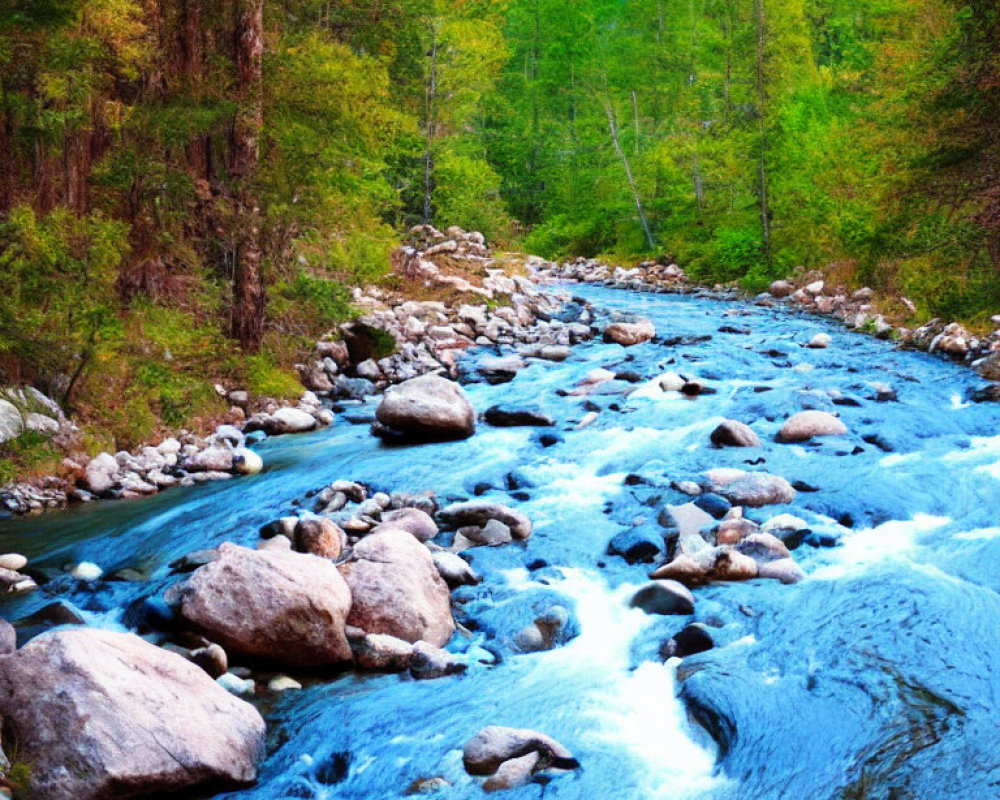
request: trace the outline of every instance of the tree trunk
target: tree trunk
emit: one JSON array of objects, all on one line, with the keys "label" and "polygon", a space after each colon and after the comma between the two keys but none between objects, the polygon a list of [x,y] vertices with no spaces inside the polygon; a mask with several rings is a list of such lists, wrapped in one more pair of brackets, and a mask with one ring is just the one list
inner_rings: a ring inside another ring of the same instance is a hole
[{"label": "tree trunk", "polygon": [[627,157],[620,145],[615,117],[610,101],[605,99],[604,104],[613,145],[623,164],[629,185],[638,213],[641,224],[648,244],[651,250],[655,248],[655,242],[648,224],[640,198]]},{"label": "tree trunk", "polygon": [[640,156],[640,126],[636,91],[632,90],[631,94],[632,98],[635,139],[635,155]]},{"label": "tree trunk", "polygon": [[772,263],[772,256],[770,236],[770,215],[767,176],[766,151],[766,135],[764,115],[766,103],[764,63],[766,36],[764,9],[764,0],[755,0],[757,32],[757,57],[756,78],[758,101],[757,113],[759,133],[759,200],[762,240],[765,261],[769,268]]},{"label": "tree trunk", "polygon": [[251,186],[259,161],[260,134],[263,123],[262,82],[263,36],[263,0],[239,0],[237,8],[235,59],[239,84],[239,102],[233,126],[231,170],[236,238],[233,271],[233,304],[230,334],[248,349],[257,349],[261,345],[266,301],[262,271],[262,255],[260,243],[260,211],[252,196]]},{"label": "tree trunk", "polygon": [[426,107],[425,111],[426,143],[424,171],[424,196],[422,221],[425,225],[430,224],[433,217],[433,205],[432,201],[434,184],[434,146],[436,134],[437,92],[437,51],[438,45],[436,23],[432,23],[432,36],[430,56],[430,64],[426,89]]}]

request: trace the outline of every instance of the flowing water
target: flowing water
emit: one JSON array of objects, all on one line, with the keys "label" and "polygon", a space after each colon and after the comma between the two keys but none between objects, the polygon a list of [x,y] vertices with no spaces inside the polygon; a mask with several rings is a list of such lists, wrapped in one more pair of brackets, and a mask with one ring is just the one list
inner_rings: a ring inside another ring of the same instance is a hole
[{"label": "flowing water", "polygon": [[[885,798],[1000,797],[1000,757],[995,746],[1000,675],[1000,522],[996,518],[1000,471],[997,407],[964,400],[979,379],[959,366],[850,332],[813,317],[699,298],[574,288],[602,309],[634,311],[652,319],[664,340],[628,349],[596,342],[579,346],[565,363],[534,362],[508,385],[467,385],[473,405],[535,406],[557,419],[561,442],[543,448],[536,429],[481,428],[470,441],[399,448],[386,447],[367,432],[374,404],[351,407],[326,431],[261,443],[267,470],[260,476],[167,492],[148,500],[106,503],[0,524],[0,551],[22,551],[37,568],[94,561],[108,572],[132,566],[149,580],[82,583],[61,575],[25,598],[0,604],[0,614],[15,620],[58,598],[73,604],[95,625],[120,626],[125,608],[177,580],[166,565],[188,552],[228,541],[252,545],[260,527],[334,479],[358,480],[382,490],[435,490],[441,499],[468,498],[474,491],[521,508],[536,524],[529,544],[468,551],[484,583],[454,592],[456,616],[474,632],[450,645],[470,665],[465,675],[430,681],[354,674],[306,680],[306,689],[261,698],[269,730],[269,754],[256,787],[224,795],[232,799],[399,798],[414,781],[440,776],[451,783],[440,795],[464,799],[480,792],[461,767],[461,745],[485,724],[536,728],[565,743],[581,761],[582,769],[508,793],[511,798]],[[656,656],[658,645],[690,620],[646,616],[626,604],[650,567],[606,555],[607,541],[630,525],[653,528],[662,505],[686,500],[668,486],[720,465],[768,470],[808,488],[789,506],[750,512],[759,522],[785,510],[807,520],[813,537],[794,554],[809,578],[795,587],[760,581],[698,589],[696,618],[712,626],[715,650],[663,665]],[[647,379],[669,370],[701,379],[718,392],[692,399],[640,390],[625,399],[612,383],[590,398],[560,396],[596,366],[634,372]],[[786,415],[809,407],[838,411],[851,434],[803,446],[772,441]],[[516,654],[510,644],[513,635],[554,603],[570,610],[569,640],[548,653]],[[760,450],[717,450],[707,437],[723,416],[751,423],[765,442]],[[801,344],[823,329],[834,337],[830,350],[809,350]],[[602,408],[595,424],[577,432],[587,399]],[[899,402],[874,402],[876,384],[891,384]]]}]

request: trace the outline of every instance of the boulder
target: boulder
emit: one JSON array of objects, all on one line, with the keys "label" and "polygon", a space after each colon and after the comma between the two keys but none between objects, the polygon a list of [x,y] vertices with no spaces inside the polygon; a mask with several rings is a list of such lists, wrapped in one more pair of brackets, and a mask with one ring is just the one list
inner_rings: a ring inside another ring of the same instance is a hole
[{"label": "boulder", "polygon": [[695,599],[689,590],[682,584],[674,580],[655,580],[638,590],[632,597],[629,602],[630,607],[642,609],[646,614],[671,615],[688,615],[694,612]]},{"label": "boulder", "polygon": [[207,472],[212,471],[227,472],[233,469],[233,450],[226,446],[212,446],[193,454],[185,459],[183,463],[184,469],[190,472]]},{"label": "boulder", "polygon": [[24,569],[28,563],[28,559],[23,555],[16,553],[9,553],[0,556],[0,568],[13,571],[19,571]]},{"label": "boulder", "polygon": [[796,491],[786,479],[764,472],[751,472],[730,468],[719,468],[705,472],[710,491],[720,494],[734,504],[756,508],[767,505],[790,503],[796,498]]},{"label": "boulder", "polygon": [[471,437],[475,430],[475,414],[459,384],[431,374],[409,380],[387,390],[376,412],[376,420],[392,433],[411,441],[444,441]]},{"label": "boulder", "polygon": [[317,421],[311,414],[298,408],[284,407],[274,412],[271,416],[271,430],[265,431],[270,434],[298,433],[312,430],[317,427]]},{"label": "boulder", "polygon": [[769,294],[776,298],[784,298],[794,293],[796,290],[795,286],[791,283],[785,280],[778,280],[771,283],[768,289]]},{"label": "boulder", "polygon": [[760,441],[756,433],[747,425],[739,421],[727,419],[718,425],[710,435],[711,442],[718,447],[760,447]]},{"label": "boulder", "polygon": [[661,532],[640,526],[627,528],[614,536],[609,543],[607,550],[608,554],[621,556],[629,564],[653,562],[664,550],[664,540]]},{"label": "boulder", "polygon": [[52,800],[100,800],[159,796],[201,787],[217,789],[248,784],[255,780],[257,764],[264,753],[265,724],[254,707],[229,695],[197,666],[132,634],[79,628],[48,632],[32,640],[12,656],[0,659],[0,709],[6,728],[18,743],[18,758],[29,764],[25,797]]},{"label": "boulder", "polygon": [[293,535],[293,539],[296,550],[329,559],[335,559],[339,558],[347,544],[347,537],[344,531],[331,519],[324,517],[304,517],[297,520]]},{"label": "boulder", "polygon": [[481,580],[469,564],[465,560],[455,553],[444,551],[435,551],[432,555],[434,563],[443,580],[452,588],[464,585],[477,585]]},{"label": "boulder", "polygon": [[489,357],[482,359],[477,368],[477,372],[491,385],[499,385],[513,380],[517,373],[526,366],[525,361],[520,356],[514,355],[500,357]]},{"label": "boulder", "polygon": [[580,764],[568,749],[550,737],[536,731],[495,726],[489,726],[479,731],[463,748],[463,763],[467,772],[472,775],[483,776],[494,775],[503,763],[536,752],[540,757],[539,768],[576,769]]},{"label": "boulder", "polygon": [[181,617],[230,653],[289,665],[307,667],[332,665],[350,661],[352,656],[345,634],[345,626],[351,606],[351,594],[345,581],[331,561],[311,555],[279,550],[257,551],[227,543],[220,546],[217,559],[196,570],[176,591]]},{"label": "boulder", "polygon": [[784,424],[777,437],[778,441],[784,443],[798,443],[807,441],[814,437],[821,436],[839,436],[847,433],[847,428],[839,418],[827,412],[816,410],[807,410],[793,415]]},{"label": "boulder", "polygon": [[239,447],[233,450],[232,457],[233,469],[236,473],[244,475],[251,475],[260,473],[264,469],[264,464],[260,455],[254,451],[244,447]]},{"label": "boulder", "polygon": [[705,626],[699,623],[692,623],[677,633],[673,637],[662,644],[659,651],[660,656],[665,660],[672,657],[683,658],[702,652],[706,652],[714,647],[714,641]]},{"label": "boulder", "polygon": [[491,519],[482,527],[471,525],[460,528],[455,536],[452,549],[456,552],[476,546],[485,546],[492,547],[504,545],[513,541],[510,527],[495,519]]},{"label": "boulder", "polygon": [[805,574],[796,562],[790,558],[774,560],[758,564],[758,577],[763,578],[775,579],[784,584],[793,584],[805,579]]},{"label": "boulder", "polygon": [[386,634],[367,634],[356,645],[355,656],[359,667],[366,670],[381,672],[401,672],[407,670],[413,661],[414,653],[414,644]]},{"label": "boulder", "polygon": [[618,322],[607,325],[603,333],[603,340],[607,343],[615,343],[627,347],[639,344],[648,341],[654,337],[656,333],[653,323],[645,319],[641,319],[634,322]]},{"label": "boulder", "polygon": [[811,349],[826,349],[832,344],[832,337],[828,334],[820,332],[814,335],[809,341],[806,346]]},{"label": "boulder", "polygon": [[484,526],[491,520],[497,520],[509,528],[514,538],[524,540],[530,537],[532,530],[532,522],[521,512],[491,501],[470,501],[452,504],[439,511],[439,517],[444,524],[456,527],[465,525]]},{"label": "boulder", "polygon": [[538,752],[531,752],[526,755],[503,762],[497,769],[495,773],[483,782],[483,790],[487,792],[503,791],[520,787],[529,783],[542,758]]},{"label": "boulder", "polygon": [[434,679],[462,673],[466,671],[467,665],[456,659],[454,655],[446,650],[431,645],[423,641],[418,641],[413,646],[413,656],[410,666],[410,673],[415,679],[422,680]]},{"label": "boulder", "polygon": [[0,617],[0,656],[5,656],[14,652],[16,648],[16,642],[17,638],[15,628],[7,621]]},{"label": "boulder", "polygon": [[401,529],[408,532],[420,541],[425,543],[438,535],[438,527],[431,516],[422,510],[415,508],[402,508],[394,510],[383,512],[381,517],[382,523],[373,530],[373,534],[389,528]]},{"label": "boulder", "polygon": [[87,490],[96,495],[104,494],[113,488],[117,483],[120,469],[117,460],[109,453],[103,452],[89,461],[85,469],[84,485]]},{"label": "boulder", "polygon": [[24,430],[24,421],[18,408],[12,403],[4,399],[0,399],[0,444],[14,439],[21,435]]},{"label": "boulder", "polygon": [[387,634],[411,643],[422,640],[439,647],[447,643],[454,632],[448,587],[440,576],[429,551],[409,533],[401,530],[388,530],[365,537],[354,548],[352,560],[339,566],[349,587],[353,600],[348,623],[370,634]]},{"label": "boulder", "polygon": [[536,409],[526,408],[515,409],[498,406],[492,406],[484,413],[484,420],[490,425],[497,427],[552,427],[556,422],[549,416]]}]

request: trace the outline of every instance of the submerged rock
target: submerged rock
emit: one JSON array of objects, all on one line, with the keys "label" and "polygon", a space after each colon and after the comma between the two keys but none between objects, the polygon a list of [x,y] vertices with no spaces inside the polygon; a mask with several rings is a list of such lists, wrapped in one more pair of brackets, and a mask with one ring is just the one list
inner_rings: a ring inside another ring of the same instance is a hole
[{"label": "submerged rock", "polygon": [[633,322],[618,322],[607,325],[603,333],[603,338],[606,343],[615,343],[627,347],[648,341],[656,335],[655,327],[651,321],[644,319]]},{"label": "submerged rock", "polygon": [[730,468],[719,468],[705,472],[710,490],[721,495],[734,504],[757,508],[766,505],[791,503],[796,498],[796,491],[786,479],[764,472],[751,472]]},{"label": "submerged rock", "polygon": [[507,526],[514,538],[524,540],[530,537],[532,530],[532,523],[523,513],[497,503],[488,501],[470,501],[450,505],[439,511],[439,517],[445,524],[453,526],[461,526],[465,525],[484,526],[493,519]]},{"label": "submerged rock", "polygon": [[718,425],[710,435],[711,442],[718,447],[760,447],[760,441],[756,433],[747,425],[739,421],[727,419]]},{"label": "submerged rock", "polygon": [[648,614],[667,615],[688,615],[694,612],[695,600],[690,591],[682,584],[674,580],[655,580],[638,590],[631,598],[629,604],[633,608],[638,608]]},{"label": "submerged rock", "polygon": [[528,408],[518,409],[507,408],[498,405],[487,409],[484,415],[484,420],[490,425],[497,427],[552,427],[556,422],[549,416],[535,409]]},{"label": "submerged rock", "polygon": [[784,443],[798,443],[807,441],[816,436],[837,436],[847,434],[847,428],[839,418],[827,412],[816,410],[807,410],[794,415],[785,422],[777,437],[778,441]]},{"label": "submerged rock", "polygon": [[18,758],[29,765],[25,797],[49,800],[101,800],[168,794],[201,786],[234,787],[251,783],[264,750],[265,723],[252,706],[229,695],[198,667],[131,634],[82,628],[54,631],[38,637],[13,655],[0,659],[0,709],[6,728],[18,742]]},{"label": "submerged rock", "polygon": [[479,731],[463,748],[463,763],[467,772],[472,775],[483,776],[494,775],[505,762],[534,753],[540,757],[536,767],[541,768],[554,767],[560,769],[576,769],[580,764],[569,750],[552,738],[536,731],[495,726],[489,726]]}]

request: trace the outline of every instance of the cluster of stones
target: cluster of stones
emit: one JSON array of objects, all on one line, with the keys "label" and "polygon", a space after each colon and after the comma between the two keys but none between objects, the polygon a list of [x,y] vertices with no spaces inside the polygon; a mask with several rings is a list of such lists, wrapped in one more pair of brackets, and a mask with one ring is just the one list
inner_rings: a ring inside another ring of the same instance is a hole
[{"label": "cluster of stones", "polygon": [[535,271],[539,278],[564,282],[596,283],[634,291],[690,291],[694,288],[683,270],[676,264],[647,261],[634,268],[611,266],[601,261],[579,257],[573,261],[560,264],[547,262],[535,263]]},{"label": "cluster of stones", "polygon": [[[761,305],[773,305],[778,302],[841,320],[848,328],[871,333],[882,338],[892,338],[904,346],[949,357],[970,364],[986,379],[995,383],[1000,382],[1000,314],[990,319],[997,328],[992,334],[978,336],[960,324],[934,318],[915,328],[892,324],[878,308],[875,291],[868,286],[853,291],[841,286],[831,286],[819,271],[810,271],[794,280],[776,280],[754,301]],[[673,264],[665,266],[648,261],[635,268],[612,267],[602,262],[582,258],[562,264],[541,263],[537,273],[542,277],[559,281],[596,283],[634,291],[657,292],[691,292],[700,289],[690,283],[680,268]],[[907,297],[898,297],[898,301],[909,314],[916,314],[917,308]],[[713,293],[737,295],[732,286],[716,285],[710,289]],[[985,393],[988,399],[1000,398],[1000,389]],[[710,287],[699,287],[704,292]]]},{"label": "cluster of stones", "polygon": [[[591,338],[594,315],[585,304],[567,303],[564,296],[540,289],[534,280],[489,266],[493,262],[483,259],[481,284],[467,283],[452,300],[415,301],[377,288],[355,289],[353,303],[365,312],[358,320],[340,326],[340,341],[319,341],[314,359],[298,368],[305,385],[319,395],[336,399],[359,399],[392,385],[429,373],[441,373],[457,378],[459,359],[466,350],[475,346],[508,349],[522,358],[537,357],[560,361],[569,355],[569,346]],[[466,303],[469,294],[479,294],[495,303]]]},{"label": "cluster of stones", "polygon": [[15,514],[39,513],[47,508],[57,508],[72,502],[89,502],[97,498],[129,499],[151,495],[165,489],[260,472],[264,465],[260,456],[248,447],[246,433],[261,432],[267,435],[306,432],[331,423],[334,417],[329,410],[321,407],[319,399],[311,392],[304,393],[296,406],[281,406],[276,400],[262,399],[252,407],[247,392],[215,388],[233,405],[227,417],[237,424],[222,424],[210,435],[202,437],[183,430],[153,446],[148,445],[133,451],[103,452],[90,459],[64,458],[62,467],[69,480],[50,476],[35,482],[13,483],[0,489],[0,498],[8,512]]},{"label": "cluster of stones", "polygon": [[[0,446],[30,431],[50,438],[55,446],[64,446],[76,440],[80,431],[64,414],[58,403],[32,386],[0,388]],[[53,476],[33,482],[14,483],[0,488],[0,504],[11,513],[40,512],[47,508],[58,508],[66,503],[65,483]]]},{"label": "cluster of stones", "polygon": [[24,556],[17,553],[0,554],[0,596],[22,593],[36,588],[36,583],[32,578],[22,572],[28,566],[28,559]]},{"label": "cluster of stones", "polygon": [[[159,599],[148,599],[139,615],[139,626],[163,643],[160,648],[133,634],[65,626],[38,635],[18,650],[13,628],[0,620],[0,716],[18,743],[17,757],[32,764],[26,790],[34,796],[93,799],[111,796],[125,784],[135,796],[178,791],[201,785],[236,786],[252,782],[263,753],[265,726],[257,710],[237,697],[302,688],[298,681],[272,669],[345,669],[408,673],[415,679],[437,678],[466,670],[463,659],[444,649],[457,629],[451,611],[450,589],[480,581],[460,552],[474,546],[494,546],[530,537],[531,521],[515,510],[486,500],[457,503],[439,509],[433,493],[374,492],[352,481],[337,481],[311,496],[315,511],[276,520],[264,528],[255,549],[228,542],[213,550],[193,553],[171,566],[185,576]],[[488,789],[518,786],[543,770],[575,768],[573,757],[557,743],[535,732],[488,729],[465,748],[470,774],[487,776]],[[0,569],[23,568],[27,560],[14,555],[0,556]],[[66,737],[85,723],[91,736]],[[431,540],[451,540],[447,547]]]}]

